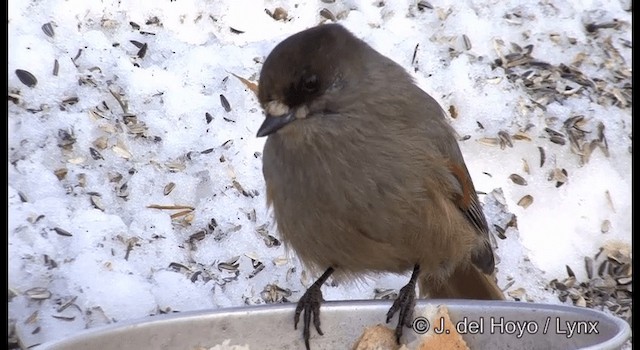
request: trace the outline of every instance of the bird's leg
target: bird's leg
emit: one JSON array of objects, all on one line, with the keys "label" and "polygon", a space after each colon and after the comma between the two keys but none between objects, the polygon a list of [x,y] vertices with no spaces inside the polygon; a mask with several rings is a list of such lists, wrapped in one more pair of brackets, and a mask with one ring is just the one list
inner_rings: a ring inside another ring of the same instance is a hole
[{"label": "bird's leg", "polygon": [[386,323],[389,323],[394,314],[399,311],[398,323],[395,332],[397,342],[399,345],[403,330],[403,326],[411,327],[413,313],[416,301],[416,293],[415,291],[416,283],[420,270],[420,266],[416,264],[414,267],[410,280],[400,291],[392,306],[387,313]]},{"label": "bird's leg", "polygon": [[323,300],[321,287],[335,270],[330,266],[322,275],[319,279],[314,282],[312,286],[308,288],[304,295],[299,300],[295,311],[294,322],[294,329],[296,329],[300,318],[300,314],[304,311],[303,330],[303,336],[305,344],[307,350],[309,350],[310,326],[311,317],[313,314],[313,322],[318,334],[323,335],[320,326],[320,306]]}]

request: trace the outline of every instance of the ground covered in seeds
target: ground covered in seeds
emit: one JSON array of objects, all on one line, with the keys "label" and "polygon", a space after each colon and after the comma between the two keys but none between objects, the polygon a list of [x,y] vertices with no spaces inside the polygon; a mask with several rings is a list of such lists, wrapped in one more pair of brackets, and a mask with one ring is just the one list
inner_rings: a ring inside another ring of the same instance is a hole
[{"label": "ground covered in seeds", "polygon": [[[337,21],[409,70],[418,84],[441,103],[460,136],[460,145],[494,231],[499,284],[511,299],[549,303],[565,303],[607,310],[631,322],[631,147],[632,141],[631,2],[626,0],[562,1],[309,1],[115,1],[45,0],[34,2],[8,1],[9,58],[8,67],[9,347],[29,346],[74,334],[88,327],[164,313],[297,300],[313,279],[283,246],[265,204],[261,165],[262,140],[254,137],[263,117],[253,92],[263,60],[280,39],[321,22]],[[393,298],[408,276],[381,275],[349,285],[326,285],[323,292],[326,300]]]}]

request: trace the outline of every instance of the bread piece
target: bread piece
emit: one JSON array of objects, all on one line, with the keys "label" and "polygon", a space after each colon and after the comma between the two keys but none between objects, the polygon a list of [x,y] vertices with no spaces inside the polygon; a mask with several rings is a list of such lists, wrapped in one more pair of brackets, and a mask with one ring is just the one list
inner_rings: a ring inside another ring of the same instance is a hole
[{"label": "bread piece", "polygon": [[401,346],[396,343],[394,330],[391,329],[379,323],[378,325],[366,328],[361,336],[353,347],[352,350],[399,350]]},{"label": "bread piece", "polygon": [[[363,333],[353,347],[352,350],[471,350],[462,337],[457,331],[455,326],[449,316],[447,306],[441,305],[434,311],[435,307],[426,309],[423,317],[427,317],[431,323],[431,328],[425,335],[418,335],[418,338],[412,341],[408,344],[398,345],[395,339],[395,330],[380,324],[365,329]],[[441,334],[434,334],[433,327],[441,328],[441,319],[445,329],[449,331]]]},{"label": "bread piece", "polygon": [[444,321],[444,328],[449,331],[441,334],[431,334],[430,336],[426,336],[420,344],[418,350],[442,349],[453,350],[470,350],[463,338],[457,331],[449,316],[447,308],[444,305],[439,307],[438,311],[435,317],[431,322],[432,326],[440,326],[442,318]]}]

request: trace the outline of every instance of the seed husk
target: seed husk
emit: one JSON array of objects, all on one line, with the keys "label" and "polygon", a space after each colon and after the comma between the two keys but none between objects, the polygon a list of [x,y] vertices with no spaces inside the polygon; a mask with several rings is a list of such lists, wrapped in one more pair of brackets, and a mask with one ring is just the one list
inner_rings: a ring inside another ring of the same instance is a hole
[{"label": "seed husk", "polygon": [[41,287],[35,287],[25,291],[26,296],[34,300],[42,300],[49,299],[52,295],[52,294],[48,289]]},{"label": "seed husk", "polygon": [[322,8],[320,12],[320,15],[326,19],[330,20],[334,22],[336,21],[336,17],[335,16],[331,11],[326,8]]},{"label": "seed husk", "polygon": [[141,47],[137,53],[137,55],[140,59],[144,58],[147,52],[148,48],[148,44],[146,43],[144,43],[142,47]]},{"label": "seed husk", "polygon": [[54,64],[52,73],[54,76],[58,76],[59,70],[59,63],[57,59],[54,59]]},{"label": "seed husk", "polygon": [[610,220],[604,220],[601,225],[601,233],[608,233],[610,229],[611,224]]},{"label": "seed husk", "polygon": [[51,23],[52,22],[48,22],[44,24],[43,24],[41,28],[46,35],[53,38],[55,34],[53,27]]},{"label": "seed husk", "polygon": [[174,182],[170,182],[164,187],[163,192],[165,196],[170,194],[176,186]]},{"label": "seed husk", "polygon": [[517,204],[520,206],[521,206],[526,209],[527,208],[533,203],[533,197],[530,195],[525,195],[519,200]]},{"label": "seed husk", "polygon": [[517,174],[511,174],[509,177],[510,180],[514,183],[521,186],[525,186],[528,184],[526,180],[521,176]]},{"label": "seed husk", "polygon": [[37,80],[35,76],[31,73],[25,70],[19,69],[15,69],[15,73],[21,82],[27,86],[32,88],[36,86],[38,81]]},{"label": "seed husk", "polygon": [[434,9],[433,5],[427,1],[426,0],[422,0],[418,2],[417,6],[420,11],[424,11],[426,9]]},{"label": "seed husk", "polygon": [[56,227],[52,229],[59,235],[69,237],[74,236],[71,233],[61,228],[57,227]]},{"label": "seed husk", "polygon": [[105,211],[105,207],[102,200],[100,196],[94,195],[93,194],[90,198],[92,205],[96,208],[102,211]]},{"label": "seed husk", "polygon": [[230,112],[232,110],[230,104],[226,98],[223,94],[220,94],[220,100],[222,105],[226,112]]}]

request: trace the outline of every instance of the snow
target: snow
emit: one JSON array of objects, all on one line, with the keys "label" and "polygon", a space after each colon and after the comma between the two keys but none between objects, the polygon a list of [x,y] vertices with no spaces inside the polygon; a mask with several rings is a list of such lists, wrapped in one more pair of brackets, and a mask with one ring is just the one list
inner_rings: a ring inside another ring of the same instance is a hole
[{"label": "snow", "polygon": [[[256,83],[263,60],[278,42],[294,33],[324,21],[319,9],[327,7],[346,28],[412,72],[418,85],[434,96],[447,111],[453,104],[458,116],[450,121],[459,134],[471,136],[460,144],[477,190],[486,193],[502,188],[507,210],[517,215],[517,228],[508,228],[505,240],[497,239],[499,285],[516,281],[509,289],[525,288],[530,300],[558,304],[557,296],[544,288],[551,279],[566,277],[565,264],[572,267],[580,281],[584,256],[593,256],[606,242],[631,242],[631,107],[598,102],[594,93],[579,93],[541,108],[527,109],[531,97],[521,82],[510,82],[503,69],[489,65],[498,57],[496,46],[508,55],[512,42],[522,47],[533,43],[533,56],[552,64],[570,64],[582,53],[587,53],[579,69],[588,77],[610,80],[612,68],[601,42],[608,36],[628,69],[631,63],[631,51],[621,40],[631,41],[630,1],[570,1],[431,1],[435,9],[419,10],[413,1],[211,1],[197,0],[124,2],[120,1],[41,0],[36,2],[8,1],[8,94],[20,95],[19,102],[8,101],[9,181],[8,266],[9,314],[25,347],[75,334],[85,328],[166,312],[217,308],[264,303],[262,291],[271,284],[293,291],[289,299],[295,301],[313,280],[281,243],[268,247],[262,234],[279,237],[265,203],[260,154],[264,140],[254,137],[263,117],[255,96],[232,73]],[[597,121],[604,123],[609,157],[596,147],[586,165],[565,145],[550,143],[545,127],[561,131],[564,120],[582,114],[588,121],[589,140],[595,138]],[[373,288],[402,288],[408,276],[382,275],[354,285],[324,286],[326,300],[374,298]],[[528,126],[529,141],[517,141],[505,149],[480,142],[504,130],[512,135]],[[565,168],[569,181],[559,187],[547,177],[553,168]],[[584,24],[610,22],[615,19],[622,25],[588,34]],[[15,69],[29,70],[38,80],[32,89],[19,81]],[[194,208],[187,214],[171,219],[179,210],[153,209],[150,205],[182,205]],[[277,22],[264,12],[283,6],[290,20]],[[43,300],[30,299],[28,291],[38,287],[51,291],[51,297]],[[217,268],[238,256],[238,275]],[[139,128],[136,135],[124,121],[125,112],[136,116]],[[488,221],[496,224],[502,213],[486,206]],[[515,185],[508,176],[515,173],[525,177],[528,186]],[[149,45],[145,57],[139,58],[134,40]],[[535,199],[527,209],[516,204],[527,193]],[[56,34],[49,38],[40,27],[50,21]],[[64,150],[61,130],[76,140]],[[547,160],[541,167],[538,146],[544,148]],[[232,108],[227,113],[220,100],[222,93]],[[610,231],[601,233],[602,221],[610,220]],[[73,307],[56,310],[76,296]],[[472,49],[466,50],[462,34],[467,34]],[[164,188],[172,182],[176,187],[166,196]],[[250,277],[260,261],[265,269]],[[60,63],[57,76],[52,74],[55,59]],[[205,233],[201,240],[189,238],[200,231]],[[54,171],[67,169],[61,180]],[[78,103],[61,102],[75,96]],[[523,169],[523,159],[528,163],[529,175]],[[100,152],[94,160],[90,147]],[[72,236],[58,234],[60,228]],[[411,62],[417,44],[416,61]],[[73,320],[53,318],[62,315]]]}]

